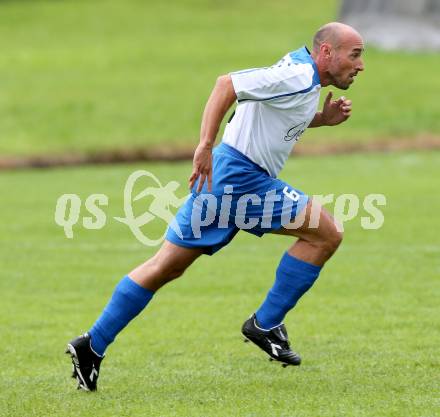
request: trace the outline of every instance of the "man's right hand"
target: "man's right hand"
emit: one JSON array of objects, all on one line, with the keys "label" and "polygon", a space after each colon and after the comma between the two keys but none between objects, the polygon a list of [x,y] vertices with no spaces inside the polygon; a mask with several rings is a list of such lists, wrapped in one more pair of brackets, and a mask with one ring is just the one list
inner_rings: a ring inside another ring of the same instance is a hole
[{"label": "man's right hand", "polygon": [[224,75],[219,77],[205,107],[202,120],[200,136],[201,140],[195,152],[193,162],[193,171],[189,179],[189,184],[191,190],[198,179],[197,194],[201,191],[206,179],[207,183],[208,192],[212,192],[212,149],[222,120],[226,113],[237,98],[230,75]]},{"label": "man's right hand", "polygon": [[196,192],[200,193],[205,182],[207,179],[208,192],[212,192],[212,148],[201,144],[199,144],[195,152],[193,160],[193,170],[191,175],[189,179],[189,187],[191,190],[198,178],[199,180]]}]

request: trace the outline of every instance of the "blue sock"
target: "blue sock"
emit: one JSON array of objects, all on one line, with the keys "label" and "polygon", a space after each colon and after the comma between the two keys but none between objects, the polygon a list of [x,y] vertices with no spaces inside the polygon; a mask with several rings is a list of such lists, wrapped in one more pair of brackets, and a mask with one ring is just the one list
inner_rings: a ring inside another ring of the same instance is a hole
[{"label": "blue sock", "polygon": [[276,278],[273,286],[268,293],[265,300],[256,313],[256,317],[259,324],[263,329],[270,329],[280,324],[283,320],[288,311],[294,307],[299,299],[313,284],[318,277],[321,267],[306,262],[292,256],[286,252],[282,258],[276,272]]},{"label": "blue sock", "polygon": [[135,317],[144,309],[154,295],[153,291],[146,289],[142,287],[127,276],[125,276],[117,285],[109,302],[98,319],[89,332],[91,339],[91,344],[92,348],[97,354],[102,356],[108,345],[112,343],[118,333]]}]

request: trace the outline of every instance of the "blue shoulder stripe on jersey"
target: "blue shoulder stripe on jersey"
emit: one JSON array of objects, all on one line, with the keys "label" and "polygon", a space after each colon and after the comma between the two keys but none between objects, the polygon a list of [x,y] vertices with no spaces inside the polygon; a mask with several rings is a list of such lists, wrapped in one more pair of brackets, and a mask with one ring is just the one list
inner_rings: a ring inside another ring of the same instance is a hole
[{"label": "blue shoulder stripe on jersey", "polygon": [[[306,46],[301,48],[290,53],[289,54],[294,64],[304,63],[307,64],[311,64],[314,70],[312,82],[311,86],[303,90],[290,93],[283,94],[262,99],[243,99],[237,101],[240,103],[246,101],[266,101],[288,96],[299,94],[303,94],[308,92],[312,90],[315,86],[320,84],[320,80],[318,70],[316,64],[312,58],[308,49]],[[249,71],[256,70],[257,69],[253,69]]]},{"label": "blue shoulder stripe on jersey", "polygon": [[320,79],[317,66],[316,64],[311,56],[310,52],[306,46],[303,47],[289,53],[293,63],[307,63],[312,65],[314,70],[313,78],[312,83],[312,87],[320,84]]}]

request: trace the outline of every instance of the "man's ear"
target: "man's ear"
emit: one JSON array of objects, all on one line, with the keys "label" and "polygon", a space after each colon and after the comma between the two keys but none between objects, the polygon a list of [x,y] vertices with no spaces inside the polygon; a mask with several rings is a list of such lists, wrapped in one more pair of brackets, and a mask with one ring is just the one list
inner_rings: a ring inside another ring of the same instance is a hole
[{"label": "man's ear", "polygon": [[320,51],[322,55],[325,59],[329,59],[331,55],[332,49],[330,44],[325,42],[320,45]]}]

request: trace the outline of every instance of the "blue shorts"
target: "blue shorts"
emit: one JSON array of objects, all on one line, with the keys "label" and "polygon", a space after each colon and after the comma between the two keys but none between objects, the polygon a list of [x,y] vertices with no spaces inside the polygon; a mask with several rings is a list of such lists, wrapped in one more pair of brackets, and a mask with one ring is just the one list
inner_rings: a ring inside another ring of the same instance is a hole
[{"label": "blue shorts", "polygon": [[195,184],[188,199],[179,210],[174,220],[169,226],[166,236],[167,240],[179,246],[190,248],[203,248],[205,253],[211,255],[229,243],[240,229],[259,236],[278,229],[291,222],[307,205],[309,197],[281,180],[271,177],[264,169],[257,165],[239,151],[223,142],[213,150],[213,175],[212,192],[208,193],[206,181],[201,192],[197,193]]}]

